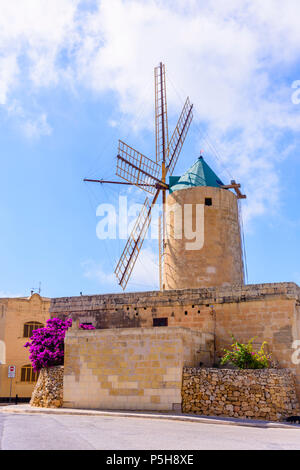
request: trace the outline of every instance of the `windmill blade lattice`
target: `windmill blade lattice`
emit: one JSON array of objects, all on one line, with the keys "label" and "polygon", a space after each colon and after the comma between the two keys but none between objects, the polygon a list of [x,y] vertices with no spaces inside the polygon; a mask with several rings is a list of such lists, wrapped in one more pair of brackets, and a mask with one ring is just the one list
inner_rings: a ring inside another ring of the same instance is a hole
[{"label": "windmill blade lattice", "polygon": [[151,221],[151,211],[161,191],[163,196],[163,211],[161,219],[161,235],[159,255],[160,259],[160,283],[162,287],[162,278],[165,238],[165,213],[166,191],[169,187],[166,183],[166,173],[172,174],[177,162],[193,117],[192,112],[192,107],[188,97],[185,103],[170,142],[168,138],[168,126],[167,111],[165,66],[161,63],[154,69],[155,85],[155,126],[156,148],[156,162],[150,159],[123,142],[119,140],[119,150],[117,158],[117,175],[129,182],[155,195],[147,213],[148,202],[147,199],[138,217],[135,227],[128,240],[115,271],[119,284],[125,290],[139,254],[145,237]]},{"label": "windmill blade lattice", "polygon": [[123,141],[119,140],[119,146],[117,158],[117,166],[116,175],[152,194],[155,194],[156,189],[156,185],[160,180],[160,165],[126,144]]},{"label": "windmill blade lattice", "polygon": [[[150,225],[151,219],[151,211],[152,205],[150,206],[148,197],[146,199],[137,219],[133,229],[129,238],[128,239],[123,252],[116,267],[115,273],[120,284],[124,291],[126,287],[139,254],[144,240],[147,234],[148,229]],[[159,190],[158,189],[157,194],[158,196]]]},{"label": "windmill blade lattice", "polygon": [[187,98],[184,106],[175,129],[171,138],[170,142],[166,169],[170,176],[172,175],[179,157],[181,150],[183,145],[193,117],[192,111],[193,105],[190,104],[189,98]]},{"label": "windmill blade lattice", "polygon": [[167,157],[168,145],[168,122],[167,111],[166,88],[165,68],[164,64],[159,64],[161,65],[154,69],[155,87],[155,124],[156,146],[156,162],[164,161]]}]

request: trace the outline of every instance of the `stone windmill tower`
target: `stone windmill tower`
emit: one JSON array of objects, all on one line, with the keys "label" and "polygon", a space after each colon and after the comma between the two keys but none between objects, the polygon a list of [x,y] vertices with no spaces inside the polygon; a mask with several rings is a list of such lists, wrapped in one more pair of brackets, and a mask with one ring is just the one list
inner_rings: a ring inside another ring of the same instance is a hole
[{"label": "stone windmill tower", "polygon": [[[226,187],[201,156],[200,156],[190,169],[185,172],[181,177],[170,176],[169,187],[169,194],[167,200],[167,234],[164,255],[164,263],[163,286],[165,290],[222,286],[244,283],[244,274],[240,225],[239,220],[238,199],[245,198],[239,190],[240,186],[233,181]],[[234,189],[235,193],[229,190]]]},{"label": "stone windmill tower", "polygon": [[[162,194],[162,209],[159,221],[159,268],[160,290],[205,287],[244,283],[242,249],[237,198],[245,198],[239,190],[240,185],[232,181],[230,185],[224,186],[201,156],[195,163],[182,177],[172,176],[193,118],[193,105],[187,97],[172,136],[169,140],[167,108],[165,66],[161,62],[154,70],[155,94],[155,138],[156,144],[155,161],[119,140],[116,175],[122,179],[114,182],[100,179],[85,179],[83,181],[104,184],[112,184],[133,185],[152,195],[152,201],[147,196],[115,269],[115,273],[120,286],[125,290],[141,250],[151,222],[152,210]],[[169,222],[165,215],[170,213]],[[230,191],[234,189],[236,194]],[[197,239],[192,243],[193,238]]]}]

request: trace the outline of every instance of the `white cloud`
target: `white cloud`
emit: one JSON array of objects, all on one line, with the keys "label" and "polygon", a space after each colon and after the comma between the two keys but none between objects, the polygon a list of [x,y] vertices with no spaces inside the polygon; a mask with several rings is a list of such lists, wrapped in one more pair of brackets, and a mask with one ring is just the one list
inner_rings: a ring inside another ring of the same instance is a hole
[{"label": "white cloud", "polygon": [[140,253],[128,284],[128,289],[132,288],[147,289],[151,289],[151,290],[159,288],[159,278],[158,257],[157,253],[156,253],[149,248],[143,248]]},{"label": "white cloud", "polygon": [[[26,3],[22,0],[0,0],[0,105],[5,105],[10,114],[15,100],[14,93],[23,85],[25,89],[22,93],[29,92],[31,87],[35,88],[57,84],[68,76],[68,69],[59,65],[59,54],[72,43],[74,31],[74,18],[79,0],[26,0]],[[20,126],[25,135],[29,138],[50,134],[51,129],[46,120],[46,112],[36,114],[33,110],[23,110],[23,104],[17,106],[23,111],[15,114],[19,122],[23,120]]]},{"label": "white cloud", "polygon": [[8,93],[15,83],[18,72],[19,71],[17,63],[16,56],[12,55],[9,55],[5,57],[0,57],[0,105],[5,105],[7,102]]},{"label": "white cloud", "polygon": [[38,116],[31,120],[29,119],[26,121],[22,123],[22,128],[24,133],[26,137],[31,138],[35,138],[39,137],[43,135],[51,135],[52,131],[52,129],[50,125],[49,125],[47,121],[47,117],[45,113],[44,113],[39,116]]},{"label": "white cloud", "polygon": [[14,298],[27,297],[19,293],[13,293],[5,291],[0,291],[0,298]]},{"label": "white cloud", "polygon": [[[74,0],[0,0],[0,103],[8,108],[14,100],[13,93],[24,80],[34,91],[42,87],[63,86],[74,90],[78,84],[101,94],[109,90],[117,94],[121,113],[126,115],[128,124],[136,129],[153,128],[153,95],[145,91],[153,88],[153,68],[161,59],[166,63],[168,76],[168,108],[171,119],[178,113],[178,96],[169,83],[174,82],[182,98],[188,93],[195,105],[195,120],[199,126],[199,147],[210,147],[203,138],[204,125],[211,139],[221,151],[223,161],[237,179],[241,180],[249,197],[246,203],[246,220],[265,213],[279,204],[279,184],[278,163],[295,142],[300,123],[299,107],[291,105],[291,84],[283,80],[299,59],[300,30],[299,26],[300,4],[297,0],[228,0],[224,2],[209,0],[202,2],[195,0],[104,0],[95,2],[99,8],[87,9],[89,2]],[[27,110],[23,129],[27,136],[48,135],[51,131],[46,119],[47,109],[34,116]],[[279,155],[278,147],[287,131],[294,135],[294,142],[290,142]],[[110,125],[116,125],[113,118]]]},{"label": "white cloud", "polygon": [[[143,248],[140,253],[136,263],[126,290],[149,290],[158,289],[159,285],[159,278],[157,254],[153,252],[151,248]],[[107,290],[108,289],[117,290],[117,280],[113,271],[113,265],[108,270],[104,269],[102,265],[90,260],[89,260],[82,263],[84,277],[96,281]]]},{"label": "white cloud", "polygon": [[88,260],[84,262],[83,261],[82,266],[84,270],[84,277],[85,277],[91,280],[96,280],[100,284],[109,285],[113,285],[115,282],[115,278],[114,274],[110,272],[110,273],[105,272],[105,271],[102,266],[98,264],[91,260]]},{"label": "white cloud", "polygon": [[51,127],[47,121],[47,115],[44,113],[30,112],[23,108],[23,107],[17,100],[13,100],[7,107],[7,111],[9,116],[14,118],[17,122],[24,135],[28,138],[32,139],[37,138],[44,135],[46,136],[51,135],[52,131]]}]

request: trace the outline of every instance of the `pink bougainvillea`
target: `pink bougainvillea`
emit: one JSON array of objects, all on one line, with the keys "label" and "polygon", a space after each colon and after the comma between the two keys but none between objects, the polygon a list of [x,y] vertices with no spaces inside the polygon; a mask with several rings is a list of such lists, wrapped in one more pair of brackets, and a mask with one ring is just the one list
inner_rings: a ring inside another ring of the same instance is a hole
[{"label": "pink bougainvillea", "polygon": [[[30,354],[29,358],[35,371],[38,371],[42,368],[47,368],[59,365],[63,365],[64,361],[64,340],[67,329],[72,326],[72,319],[62,320],[58,318],[55,318],[47,320],[46,327],[38,329],[33,331],[30,341],[23,346],[29,349]],[[79,328],[86,330],[91,330],[96,329],[91,325],[80,324]]]}]

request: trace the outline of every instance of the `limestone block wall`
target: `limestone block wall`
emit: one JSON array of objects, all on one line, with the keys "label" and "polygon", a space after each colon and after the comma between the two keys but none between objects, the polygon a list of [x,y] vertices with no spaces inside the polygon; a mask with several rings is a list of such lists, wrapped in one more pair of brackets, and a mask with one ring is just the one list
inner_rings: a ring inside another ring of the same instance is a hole
[{"label": "limestone block wall", "polygon": [[259,419],[279,421],[289,416],[299,414],[299,405],[296,395],[294,377],[288,370],[284,369],[242,370],[185,368],[183,372],[182,401],[182,409],[184,413],[194,413],[209,416],[218,416]]},{"label": "limestone block wall", "polygon": [[85,331],[72,328],[68,330],[65,340],[64,401],[64,407],[81,408],[143,410],[164,410],[181,409],[181,397],[182,371],[184,366],[197,366],[200,361],[210,365],[212,361],[212,348],[213,340],[212,335],[200,333],[184,328],[143,328],[99,330]]},{"label": "limestone block wall", "polygon": [[300,289],[295,283],[274,283],[242,286],[164,291],[145,292],[60,298],[51,300],[51,316],[58,316],[62,318],[70,317],[81,322],[92,322],[96,328],[134,328],[138,327],[147,328],[153,326],[153,321],[158,318],[166,318],[170,327],[180,326],[204,333],[216,334],[216,343],[217,353],[221,354],[223,348],[231,344],[231,333],[240,341],[247,342],[251,337],[256,337],[255,342],[258,346],[264,341],[268,342],[270,352],[281,368],[289,368],[295,376],[298,395],[300,400],[300,356],[293,347],[294,342],[300,339]]},{"label": "limestone block wall", "polygon": [[58,408],[62,406],[63,402],[63,386],[64,366],[55,366],[57,367],[45,368],[40,371],[38,380],[34,389],[32,395],[30,403],[31,406],[40,407]]}]

